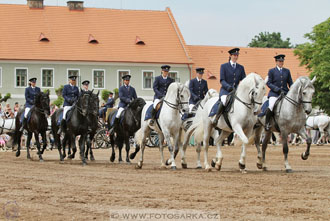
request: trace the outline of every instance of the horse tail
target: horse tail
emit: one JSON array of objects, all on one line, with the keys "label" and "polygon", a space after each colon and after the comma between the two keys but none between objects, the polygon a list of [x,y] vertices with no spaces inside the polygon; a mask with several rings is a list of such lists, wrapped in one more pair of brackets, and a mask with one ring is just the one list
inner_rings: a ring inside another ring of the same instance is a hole
[{"label": "horse tail", "polygon": [[21,125],[20,124],[20,117],[22,113],[21,114],[17,114],[15,121],[15,130],[12,134],[13,147],[19,143],[19,137],[20,133],[19,130]]},{"label": "horse tail", "polygon": [[195,139],[196,143],[201,143],[203,141],[204,133],[204,129],[203,120],[199,120],[198,122],[194,122],[194,123],[191,127],[192,131],[193,130],[195,131],[191,134],[194,136],[194,141]]}]

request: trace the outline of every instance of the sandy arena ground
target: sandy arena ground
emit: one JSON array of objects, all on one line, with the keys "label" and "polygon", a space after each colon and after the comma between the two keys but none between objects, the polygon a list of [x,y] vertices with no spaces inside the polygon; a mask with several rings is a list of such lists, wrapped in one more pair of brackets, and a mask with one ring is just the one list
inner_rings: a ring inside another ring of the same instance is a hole
[{"label": "sandy arena ground", "polygon": [[[220,214],[222,220],[329,220],[330,214],[330,145],[324,146],[312,146],[311,155],[307,161],[301,160],[300,155],[305,149],[305,144],[298,147],[290,146],[289,161],[295,173],[286,174],[284,170],[282,150],[281,146],[269,146],[268,153],[268,163],[269,171],[265,172],[257,169],[256,164],[256,149],[252,146],[248,147],[247,156],[247,174],[240,173],[238,167],[240,147],[223,147],[224,158],[222,170],[209,172],[193,169],[196,165],[196,156],[194,148],[188,148],[188,170],[181,169],[180,160],[176,159],[178,170],[160,169],[160,156],[157,148],[147,148],[144,166],[142,170],[135,170],[136,159],[129,165],[109,162],[110,150],[94,150],[96,160],[83,168],[79,159],[71,161],[65,160],[64,164],[59,163],[57,150],[46,151],[44,155],[45,162],[41,163],[37,159],[36,152],[32,151],[33,161],[27,160],[25,151],[21,152],[21,156],[17,159],[14,152],[0,152],[0,180],[1,184],[0,195],[0,220],[12,219],[21,220],[109,220],[110,209],[119,209],[123,208],[134,209],[189,209],[216,212]],[[215,147],[210,147],[209,156],[215,156]]]}]

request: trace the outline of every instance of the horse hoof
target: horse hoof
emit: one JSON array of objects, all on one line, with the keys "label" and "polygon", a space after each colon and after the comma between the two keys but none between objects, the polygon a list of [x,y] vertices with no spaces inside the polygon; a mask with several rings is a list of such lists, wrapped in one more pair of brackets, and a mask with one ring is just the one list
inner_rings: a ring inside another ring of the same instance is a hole
[{"label": "horse hoof", "polygon": [[126,161],[126,164],[130,165],[132,163],[130,161]]},{"label": "horse hoof", "polygon": [[262,169],[262,164],[258,163],[256,163],[256,165],[258,169]]},{"label": "horse hoof", "polygon": [[240,163],[239,161],[239,167],[242,171],[243,170],[245,169],[245,165]]},{"label": "horse hoof", "polygon": [[135,157],[137,155],[135,153],[131,153],[129,157],[132,161]]},{"label": "horse hoof", "polygon": [[183,169],[187,169],[187,164],[181,164]]},{"label": "horse hoof", "polygon": [[121,164],[124,162],[121,160],[119,160],[118,163]]},{"label": "horse hoof", "polygon": [[135,169],[142,169],[142,165],[137,164],[136,166],[135,164]]},{"label": "horse hoof", "polygon": [[115,156],[113,154],[110,158],[110,162],[114,162],[115,160]]},{"label": "horse hoof", "polygon": [[92,157],[90,157],[91,162],[92,161],[95,161],[95,159],[93,155]]},{"label": "horse hoof", "polygon": [[43,159],[39,159],[40,162],[44,162],[44,160]]},{"label": "horse hoof", "polygon": [[206,173],[207,172],[211,172],[211,168],[209,167],[207,168],[205,168]]},{"label": "horse hoof", "polygon": [[264,170],[262,171],[268,171],[268,168],[266,167],[261,168]]},{"label": "horse hoof", "polygon": [[87,166],[87,162],[83,162],[82,165],[83,166]]},{"label": "horse hoof", "polygon": [[221,170],[221,165],[217,164],[216,163],[215,168],[218,172],[219,171]]},{"label": "horse hoof", "polygon": [[196,169],[202,169],[202,166],[197,166]]},{"label": "horse hoof", "polygon": [[242,174],[246,174],[247,172],[247,170],[245,169],[240,169],[240,170]]},{"label": "horse hoof", "polygon": [[165,165],[168,166],[170,165],[169,160],[170,159],[166,160]]},{"label": "horse hoof", "polygon": [[216,164],[214,160],[214,158],[211,162],[211,166],[214,168]]},{"label": "horse hoof", "polygon": [[305,155],[303,152],[301,155],[302,160],[307,160],[308,159],[308,155]]},{"label": "horse hoof", "polygon": [[293,173],[293,170],[291,169],[286,169],[286,173]]},{"label": "horse hoof", "polygon": [[16,152],[16,157],[19,157],[20,156],[20,152]]},{"label": "horse hoof", "polygon": [[176,166],[172,166],[171,168],[172,170],[176,170],[177,169]]}]

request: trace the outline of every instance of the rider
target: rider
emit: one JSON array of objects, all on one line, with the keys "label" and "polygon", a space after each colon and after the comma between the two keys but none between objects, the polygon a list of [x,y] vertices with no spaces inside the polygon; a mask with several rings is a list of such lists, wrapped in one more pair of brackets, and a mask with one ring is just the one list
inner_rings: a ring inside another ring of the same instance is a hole
[{"label": "rider", "polygon": [[212,124],[215,127],[217,124],[220,117],[222,113],[225,108],[226,99],[228,94],[232,91],[237,88],[240,81],[244,79],[246,76],[245,71],[243,66],[237,63],[238,58],[239,54],[239,48],[234,48],[228,51],[229,55],[230,54],[229,58],[229,62],[222,64],[220,70],[220,82],[222,86],[220,92],[219,98],[221,102],[218,103],[220,103],[217,111],[216,116]]},{"label": "rider", "polygon": [[137,98],[137,95],[134,87],[130,86],[130,81],[131,75],[127,75],[129,74],[125,75],[121,78],[124,80],[124,85],[122,85],[119,89],[119,97],[120,101],[118,106],[119,108],[114,121],[114,124],[110,132],[111,133],[113,133],[119,125],[120,119],[119,119],[122,112],[127,105],[133,100]]},{"label": "rider", "polygon": [[205,68],[196,68],[196,73],[197,77],[191,80],[190,79],[189,88],[191,95],[189,102],[189,112],[191,112],[196,103],[204,99],[206,92],[207,94],[208,88],[207,81],[203,79],[204,69]]},{"label": "rider", "polygon": [[171,67],[168,65],[164,65],[162,66],[161,67],[162,71],[161,75],[156,77],[154,82],[153,85],[153,89],[155,93],[154,98],[153,104],[153,108],[151,114],[151,119],[149,123],[150,127],[154,125],[154,121],[156,114],[157,113],[156,108],[161,99],[165,97],[167,90],[169,86],[175,80],[167,76]]},{"label": "rider", "polygon": [[38,87],[36,87],[36,82],[37,78],[32,78],[30,79],[29,80],[29,88],[28,86],[25,90],[25,97],[26,101],[25,106],[24,118],[23,122],[19,131],[21,132],[23,131],[25,126],[27,123],[27,117],[29,112],[31,108],[34,104],[34,100],[36,95],[41,92],[40,88]]},{"label": "rider", "polygon": [[270,120],[273,115],[273,109],[274,105],[281,93],[286,94],[287,94],[289,90],[288,85],[290,88],[293,83],[290,71],[289,69],[283,68],[285,55],[284,54],[280,54],[274,57],[276,62],[276,67],[269,70],[268,74],[268,78],[267,85],[270,89],[270,91],[268,95],[269,101],[269,106],[266,111],[266,117],[265,130],[268,131],[271,129]]},{"label": "rider", "polygon": [[73,104],[78,100],[79,94],[79,90],[77,86],[76,87],[76,82],[77,76],[70,76],[69,79],[69,84],[65,85],[62,92],[62,95],[64,99],[63,110],[63,117],[61,123],[61,125],[58,131],[58,134],[61,134],[62,131],[65,131],[66,127],[66,113],[71,109]]},{"label": "rider", "polygon": [[87,88],[89,87],[90,81],[88,80],[84,80],[82,83],[82,90],[86,92],[90,90]]},{"label": "rider", "polygon": [[111,92],[110,91],[109,96],[107,102],[103,108],[99,111],[99,115],[102,116],[105,114],[108,108],[113,108],[114,104],[114,102],[113,93]]}]

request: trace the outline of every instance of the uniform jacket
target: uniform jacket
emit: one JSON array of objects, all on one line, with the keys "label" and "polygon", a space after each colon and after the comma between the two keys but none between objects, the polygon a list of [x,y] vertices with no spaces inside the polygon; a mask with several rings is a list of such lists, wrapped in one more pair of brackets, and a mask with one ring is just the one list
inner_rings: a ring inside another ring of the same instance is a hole
[{"label": "uniform jacket", "polygon": [[208,88],[207,81],[203,79],[201,79],[201,83],[200,84],[196,77],[195,79],[190,80],[189,87],[189,88],[191,95],[189,102],[189,104],[195,104],[200,100],[204,99],[206,92],[207,94]]},{"label": "uniform jacket", "polygon": [[270,93],[269,91],[268,97],[278,97],[282,91],[286,94],[289,90],[288,85],[290,88],[293,83],[292,78],[290,72],[290,70],[285,68],[282,68],[282,73],[279,71],[277,67],[274,68],[270,69],[268,73],[268,78],[267,85],[270,89]]},{"label": "uniform jacket", "polygon": [[74,102],[78,100],[79,94],[79,90],[77,86],[72,86],[69,84],[68,84],[64,86],[62,93],[63,99],[64,97],[64,102],[63,106],[71,106],[75,103]]},{"label": "uniform jacket", "polygon": [[162,75],[156,77],[153,85],[153,89],[155,93],[154,98],[155,99],[160,99],[164,97],[165,97],[167,90],[169,86],[175,80],[171,79],[173,78],[167,77],[167,79],[163,79]]},{"label": "uniform jacket", "polygon": [[32,107],[34,104],[34,100],[36,95],[41,92],[40,88],[39,87],[35,87],[34,89],[30,86],[25,89],[25,97],[26,101],[25,106],[28,107]]},{"label": "uniform jacket", "polygon": [[124,85],[119,88],[119,95],[120,101],[118,107],[122,107],[124,108],[133,100],[137,98],[137,95],[135,89],[131,86],[130,85],[127,89],[125,85]]},{"label": "uniform jacket", "polygon": [[107,103],[105,105],[106,108],[113,108],[114,104],[114,98],[108,98]]},{"label": "uniform jacket", "polygon": [[245,71],[243,66],[237,63],[236,62],[236,67],[235,69],[232,67],[230,62],[229,62],[221,65],[220,72],[220,82],[222,86],[220,92],[220,96],[229,94],[229,88],[237,88],[240,81],[244,79],[246,76]]}]

